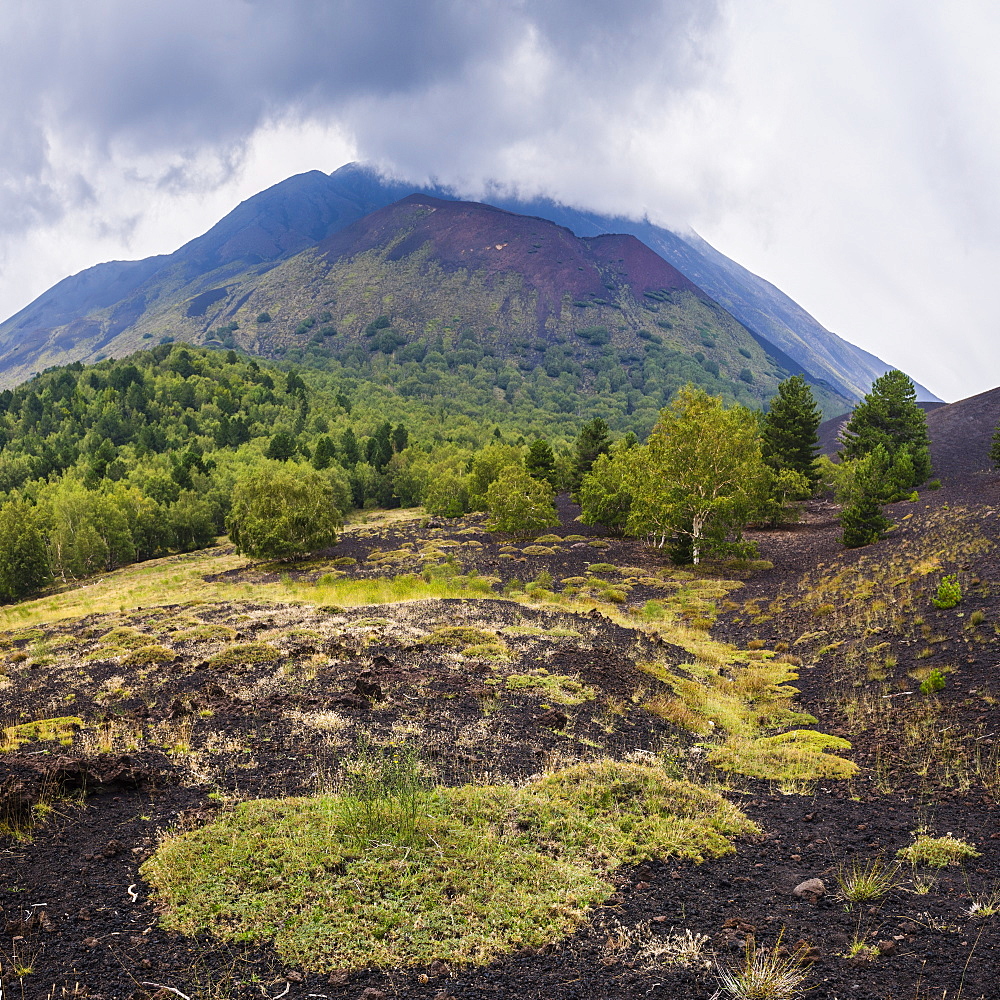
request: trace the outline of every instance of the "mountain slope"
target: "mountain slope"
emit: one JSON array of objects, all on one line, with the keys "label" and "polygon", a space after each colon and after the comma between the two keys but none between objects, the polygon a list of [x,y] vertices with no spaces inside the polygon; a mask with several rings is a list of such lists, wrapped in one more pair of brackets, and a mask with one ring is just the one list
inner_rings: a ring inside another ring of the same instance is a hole
[{"label": "mountain slope", "polygon": [[[257,266],[193,296],[162,296],[130,327],[106,344],[110,353],[122,354],[168,337],[217,346],[237,346],[255,354],[314,366],[337,365],[383,371],[390,380],[409,381],[409,392],[423,394],[430,362],[484,366],[480,377],[506,389],[523,373],[539,372],[581,396],[571,407],[578,408],[589,393],[633,391],[638,409],[663,406],[679,385],[692,380],[731,400],[762,407],[781,379],[802,369],[780,352],[760,343],[702,290],[633,236],[607,235],[583,239],[544,219],[514,214],[491,206],[414,194],[361,218],[300,253],[264,270]],[[816,394],[826,412],[840,412],[850,401],[817,385]]]},{"label": "mountain slope", "polygon": [[[133,262],[110,262],[65,279],[0,326],[0,372],[5,382],[13,382],[43,367],[144,346],[128,334],[140,320],[179,298],[190,301],[189,318],[204,318],[199,333],[205,335],[213,324],[207,306],[226,295],[225,288],[235,280],[265,273],[277,263],[323,241],[365,215],[415,191],[412,185],[383,180],[370,168],[351,163],[328,176],[317,171],[297,175],[245,201],[210,230],[169,255]],[[684,238],[644,222],[609,218],[572,209],[547,201],[522,202],[499,198],[498,207],[554,220],[584,237],[616,232],[635,235],[736,316],[785,367],[805,372],[813,382],[827,384],[833,396],[857,398],[873,377],[890,367],[827,332],[787,297],[693,237]],[[449,193],[434,189],[434,196],[452,200]],[[192,337],[187,328],[176,335]]]}]

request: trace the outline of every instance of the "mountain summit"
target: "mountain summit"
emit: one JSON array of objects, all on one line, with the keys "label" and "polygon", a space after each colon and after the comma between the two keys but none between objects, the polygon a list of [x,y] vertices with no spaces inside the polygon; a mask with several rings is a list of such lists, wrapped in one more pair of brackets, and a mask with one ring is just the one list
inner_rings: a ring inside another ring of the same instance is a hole
[{"label": "mountain summit", "polygon": [[[248,281],[260,279],[283,263],[308,251],[330,262],[347,251],[362,252],[376,247],[374,225],[389,233],[402,210],[414,228],[385,259],[399,259],[431,230],[410,211],[416,203],[434,210],[459,200],[443,189],[424,189],[383,179],[370,167],[352,163],[328,175],[315,170],[292,177],[245,201],[204,234],[170,254],[137,261],[104,263],[61,281],[0,326],[0,381],[15,382],[46,366],[135,350],[153,335],[204,342],[213,329],[235,321],[234,289],[239,285],[246,300],[251,293]],[[463,209],[446,230],[436,225],[431,241],[443,269],[458,266],[513,271],[530,262],[528,284],[539,295],[539,308],[553,310],[555,299],[568,294],[601,299],[600,288],[618,272],[641,295],[650,288],[684,291],[705,302],[715,300],[746,327],[763,350],[785,371],[800,371],[828,393],[827,412],[842,397],[844,410],[865,392],[872,380],[891,366],[830,333],[780,291],[734,263],[694,235],[686,236],[633,220],[606,217],[541,200],[525,201],[500,197],[487,206]],[[527,245],[523,217],[557,223],[557,233],[538,247]],[[403,208],[346,232],[371,214],[401,201]],[[236,339],[249,349],[268,351],[267,338]],[[478,233],[467,248],[473,221],[497,232]],[[921,398],[937,398],[919,386]],[[505,238],[507,229],[522,235]]]}]

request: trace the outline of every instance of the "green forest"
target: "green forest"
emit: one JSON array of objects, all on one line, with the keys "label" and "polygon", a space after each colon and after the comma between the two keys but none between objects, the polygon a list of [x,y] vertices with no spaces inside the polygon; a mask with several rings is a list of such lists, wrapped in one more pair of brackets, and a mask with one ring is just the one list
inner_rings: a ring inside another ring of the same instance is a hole
[{"label": "green forest", "polygon": [[[742,553],[741,530],[747,523],[776,522],[794,516],[794,503],[819,487],[815,432],[821,417],[809,387],[799,376],[783,382],[766,417],[692,382],[679,388],[665,406],[659,387],[651,398],[637,391],[583,395],[574,388],[571,373],[512,373],[506,385],[492,384],[473,363],[415,364],[398,385],[371,361],[355,368],[341,361],[309,367],[269,365],[230,349],[195,348],[170,342],[116,361],[49,369],[21,386],[0,392],[0,599],[19,600],[53,582],[63,583],[172,552],[199,549],[228,533],[240,553],[270,559],[294,558],[335,543],[340,519],[353,509],[424,506],[430,516],[458,516],[471,510],[489,511],[493,529],[522,535],[555,524],[554,494],[569,489],[582,506],[582,520],[647,539],[681,561],[698,562],[703,553]],[[900,372],[883,377],[917,431],[903,420],[907,446],[864,430],[864,413],[884,425],[884,397],[874,390],[851,434],[849,460],[826,476],[835,478],[853,520],[847,529],[847,544],[868,544],[888,525],[882,516],[882,504],[905,494],[929,474],[921,412],[913,407],[912,384]]]}]

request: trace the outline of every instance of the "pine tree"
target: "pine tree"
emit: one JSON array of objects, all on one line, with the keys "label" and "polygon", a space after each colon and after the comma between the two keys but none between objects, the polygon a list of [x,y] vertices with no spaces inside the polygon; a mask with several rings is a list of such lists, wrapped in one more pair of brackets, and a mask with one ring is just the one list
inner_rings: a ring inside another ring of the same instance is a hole
[{"label": "pine tree", "polygon": [[846,547],[853,548],[864,546],[876,542],[890,525],[883,512],[882,505],[885,501],[887,485],[892,482],[893,464],[884,445],[877,445],[868,455],[854,462],[844,486],[844,504],[840,518],[843,531],[842,541]]},{"label": "pine tree", "polygon": [[998,425],[993,435],[990,449],[989,456],[995,467],[1000,468],[1000,425]]},{"label": "pine tree", "polygon": [[821,414],[809,386],[801,375],[795,375],[779,384],[778,393],[772,400],[762,425],[762,451],[765,462],[777,473],[786,470],[797,472],[806,477],[811,488],[817,484],[819,478],[815,465],[818,449],[818,428],[821,421]]},{"label": "pine tree", "polygon": [[854,410],[841,438],[843,447],[840,453],[841,459],[858,459],[870,454],[879,445],[883,446],[891,462],[903,448],[908,449],[913,471],[913,481],[899,485],[905,489],[917,486],[929,477],[931,470],[928,435],[925,412],[917,405],[914,385],[907,375],[897,370],[891,370],[874,381],[870,392]]},{"label": "pine tree", "polygon": [[557,485],[556,478],[555,458],[551,445],[545,439],[536,439],[529,447],[525,460],[525,470],[535,479],[546,482],[555,489]]},{"label": "pine tree", "polygon": [[578,492],[584,476],[590,472],[593,465],[598,456],[609,453],[611,445],[610,432],[607,424],[602,418],[597,417],[585,424],[581,429],[576,441],[576,459],[573,477],[573,494]]},{"label": "pine tree", "polygon": [[335,447],[331,438],[327,435],[321,435],[317,441],[315,449],[313,453],[311,462],[314,469],[321,471],[329,467],[336,455]]}]

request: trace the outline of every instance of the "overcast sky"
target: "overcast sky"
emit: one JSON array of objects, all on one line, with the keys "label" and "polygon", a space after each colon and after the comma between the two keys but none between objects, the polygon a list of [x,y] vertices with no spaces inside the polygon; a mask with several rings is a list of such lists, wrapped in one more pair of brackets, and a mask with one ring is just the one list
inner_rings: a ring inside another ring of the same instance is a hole
[{"label": "overcast sky", "polygon": [[783,289],[830,329],[904,370],[948,400],[1000,385],[1000,342],[995,315],[1000,276],[1000,3],[984,0],[542,0],[6,0],[0,35],[0,315],[9,316],[56,281],[97,262],[171,252],[253,193],[298,171],[335,169],[351,159],[370,159],[401,178],[450,184],[472,197],[489,181],[601,211],[641,215],[673,228],[692,227],[723,252]]}]

